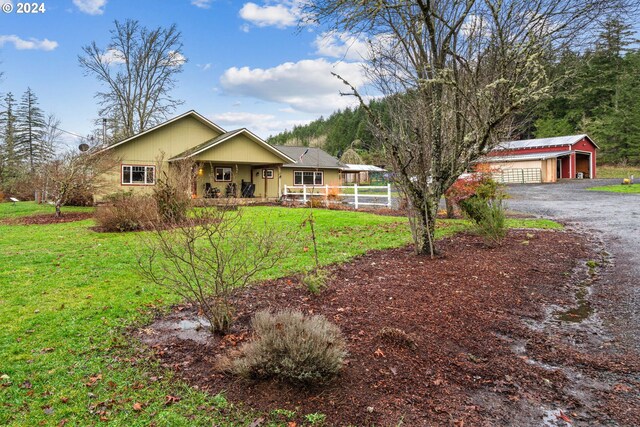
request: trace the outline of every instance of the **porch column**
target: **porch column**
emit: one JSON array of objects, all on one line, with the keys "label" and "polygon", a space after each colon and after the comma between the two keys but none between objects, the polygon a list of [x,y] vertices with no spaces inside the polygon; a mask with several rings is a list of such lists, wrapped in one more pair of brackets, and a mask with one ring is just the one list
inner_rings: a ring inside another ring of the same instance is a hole
[{"label": "porch column", "polygon": [[282,197],[282,193],[281,174],[281,166],[278,166],[277,170],[278,176],[278,197],[279,199]]}]

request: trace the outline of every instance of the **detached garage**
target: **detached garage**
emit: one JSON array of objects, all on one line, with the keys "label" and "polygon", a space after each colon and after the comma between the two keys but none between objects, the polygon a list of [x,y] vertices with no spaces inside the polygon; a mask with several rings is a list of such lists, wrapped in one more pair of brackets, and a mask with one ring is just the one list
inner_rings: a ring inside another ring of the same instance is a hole
[{"label": "detached garage", "polygon": [[570,136],[513,141],[502,143],[485,157],[481,162],[490,164],[491,168],[496,170],[495,175],[496,180],[507,183],[524,183],[555,182],[559,179],[590,179],[596,177],[596,151],[598,147],[593,140],[586,135],[574,135]]}]

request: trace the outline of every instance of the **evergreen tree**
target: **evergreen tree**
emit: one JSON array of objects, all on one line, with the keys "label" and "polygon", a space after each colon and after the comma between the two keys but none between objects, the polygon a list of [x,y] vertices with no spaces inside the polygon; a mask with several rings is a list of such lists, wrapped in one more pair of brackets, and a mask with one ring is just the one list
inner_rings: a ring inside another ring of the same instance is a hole
[{"label": "evergreen tree", "polygon": [[35,172],[35,167],[49,159],[52,154],[45,148],[44,138],[46,130],[46,124],[44,114],[42,110],[38,105],[38,98],[29,87],[22,97],[20,104],[18,105],[16,127],[17,135],[16,152],[19,158],[25,159],[31,172]]},{"label": "evergreen tree", "polygon": [[10,179],[15,177],[20,163],[20,159],[17,155],[16,150],[16,129],[15,100],[14,95],[10,92],[4,96],[4,110],[0,111],[0,181],[5,182]]}]

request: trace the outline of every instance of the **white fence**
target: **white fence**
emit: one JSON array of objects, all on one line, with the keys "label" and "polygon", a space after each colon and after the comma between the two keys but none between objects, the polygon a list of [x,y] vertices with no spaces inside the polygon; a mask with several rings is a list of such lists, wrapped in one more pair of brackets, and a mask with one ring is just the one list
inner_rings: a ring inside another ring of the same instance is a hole
[{"label": "white fence", "polygon": [[390,208],[392,205],[392,193],[391,184],[384,186],[361,186],[357,185],[349,186],[309,186],[305,185],[301,186],[284,186],[284,191],[283,196],[285,200],[298,199],[305,203],[311,198],[323,198],[327,203],[340,202],[352,204],[356,210],[361,206],[385,206]]}]

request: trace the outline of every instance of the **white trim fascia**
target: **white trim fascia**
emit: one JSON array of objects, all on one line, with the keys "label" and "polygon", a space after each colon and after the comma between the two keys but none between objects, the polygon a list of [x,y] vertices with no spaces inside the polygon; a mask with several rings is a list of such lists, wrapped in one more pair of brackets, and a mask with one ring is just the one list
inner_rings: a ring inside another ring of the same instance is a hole
[{"label": "white trim fascia", "polygon": [[192,157],[204,152],[240,134],[246,134],[252,139],[256,142],[264,146],[266,149],[279,157],[283,158],[288,161],[294,162],[294,160],[288,156],[278,150],[245,128],[241,128],[233,131],[228,132],[227,134],[222,136],[223,137],[212,145],[208,145],[195,152],[191,153],[185,157],[175,158],[171,159],[171,161],[183,160],[183,159]]}]

